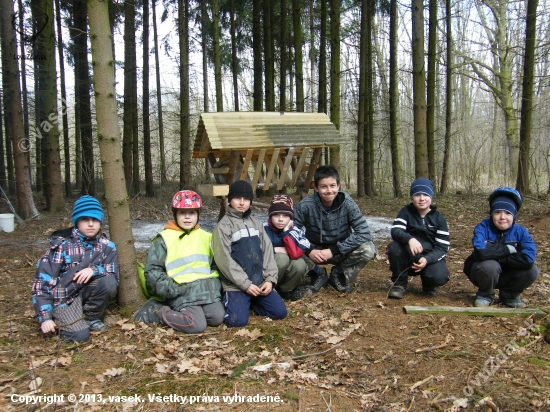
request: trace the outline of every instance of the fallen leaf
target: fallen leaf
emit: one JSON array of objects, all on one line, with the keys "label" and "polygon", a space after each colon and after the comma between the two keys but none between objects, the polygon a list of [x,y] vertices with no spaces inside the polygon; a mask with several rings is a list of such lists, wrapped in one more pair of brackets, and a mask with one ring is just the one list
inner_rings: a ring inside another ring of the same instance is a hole
[{"label": "fallen leaf", "polygon": [[157,372],[161,373],[163,374],[168,373],[169,369],[167,366],[167,365],[161,363],[157,363],[155,366]]},{"label": "fallen leaf", "polygon": [[127,320],[129,319],[123,318],[125,319],[122,319],[116,322],[116,324],[120,326],[129,321]]},{"label": "fallen leaf", "polygon": [[259,365],[252,367],[252,370],[255,371],[261,372],[265,372],[272,368],[273,364],[272,363],[268,363],[268,364]]},{"label": "fallen leaf", "polygon": [[377,305],[377,307],[379,307],[383,309],[385,308],[384,304],[382,302],[378,302]]},{"label": "fallen leaf", "polygon": [[42,379],[41,377],[37,377],[31,381],[29,385],[29,389],[34,392],[38,390],[42,385]]},{"label": "fallen leaf", "polygon": [[116,376],[121,375],[126,371],[125,368],[121,368],[115,369],[117,368],[113,368],[111,369],[107,369],[103,374],[103,375],[108,376],[112,376],[112,377]]},{"label": "fallen leaf", "polygon": [[183,361],[178,364],[177,365],[179,372],[182,373],[194,366],[192,362],[188,360],[184,360],[186,361]]},{"label": "fallen leaf", "polygon": [[105,380],[104,376],[102,374],[99,374],[95,375],[95,377],[98,381],[103,383]]},{"label": "fallen leaf", "polygon": [[468,399],[466,398],[461,398],[454,400],[453,405],[456,408],[467,408],[468,406]]},{"label": "fallen leaf", "polygon": [[330,344],[336,344],[346,339],[346,337],[338,336],[333,336],[329,338],[328,338],[326,342]]},{"label": "fallen leaf", "polygon": [[123,324],[121,327],[122,330],[131,330],[135,329],[136,326],[134,324],[126,323],[127,324]]}]

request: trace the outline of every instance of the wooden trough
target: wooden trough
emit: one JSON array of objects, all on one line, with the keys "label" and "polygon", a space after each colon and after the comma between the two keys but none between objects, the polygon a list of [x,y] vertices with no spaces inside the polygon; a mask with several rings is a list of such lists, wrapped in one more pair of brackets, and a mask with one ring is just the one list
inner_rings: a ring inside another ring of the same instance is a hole
[{"label": "wooden trough", "polygon": [[203,113],[200,118],[193,150],[193,158],[208,158],[216,183],[199,185],[198,190],[204,195],[223,197],[227,196],[230,184],[237,180],[246,180],[250,182],[254,190],[259,188],[265,191],[274,187],[278,192],[284,188],[301,188],[300,195],[305,197],[312,185],[314,170],[319,166],[319,159],[323,148],[336,146],[345,143],[339,132],[325,113],[269,112],[218,112],[214,113]]}]

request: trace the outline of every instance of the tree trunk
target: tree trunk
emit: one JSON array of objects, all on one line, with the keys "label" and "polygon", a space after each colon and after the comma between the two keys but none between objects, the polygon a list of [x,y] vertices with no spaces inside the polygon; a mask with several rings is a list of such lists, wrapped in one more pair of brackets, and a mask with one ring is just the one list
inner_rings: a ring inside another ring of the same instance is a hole
[{"label": "tree trunk", "polygon": [[162,99],[160,75],[159,50],[156,17],[156,0],[152,0],[152,9],[153,25],[154,41],[156,76],[157,98],[159,140],[160,162],[160,170],[161,186],[164,186],[167,180],[166,173],[165,150],[164,145],[163,120]]},{"label": "tree trunk", "polygon": [[292,0],[293,10],[293,20],[294,42],[295,69],[296,87],[296,112],[304,112],[304,95],[303,72],[303,64],[302,60],[303,56],[302,51],[302,28],[300,19],[301,15],[300,0]]},{"label": "tree trunk", "polygon": [[327,0],[320,0],[321,5],[320,24],[320,35],[319,58],[319,69],[318,73],[319,79],[318,102],[318,113],[327,113],[327,67],[326,50],[327,26],[326,28],[327,20]]},{"label": "tree trunk", "polygon": [[[5,130],[5,146],[6,156],[7,178],[6,182],[8,191],[11,194],[16,194],[16,184],[14,164],[14,160],[12,139],[12,135],[10,129],[10,115],[11,111],[9,107],[9,103],[4,97],[4,108],[3,115]],[[31,142],[29,138],[25,142],[27,145],[26,149],[29,150],[31,146]],[[36,140],[39,141],[38,137]]]},{"label": "tree trunk", "polygon": [[286,19],[287,15],[286,0],[280,0],[280,17],[281,19],[280,36],[280,92],[279,111],[286,111],[287,107],[286,95],[287,67],[287,21]]},{"label": "tree trunk", "polygon": [[[66,107],[66,95],[65,68],[62,34],[60,0],[55,0],[56,14],[58,52],[60,69],[60,82],[62,106],[66,108],[62,111],[63,131],[64,153],[64,163],[65,197],[71,197],[71,170],[70,147],[68,117]],[[23,91],[25,101],[26,98],[26,90]]]},{"label": "tree trunk", "polygon": [[232,75],[233,84],[234,104],[234,111],[237,112],[239,111],[239,103],[238,80],[238,65],[237,46],[236,39],[235,16],[235,0],[230,0],[230,25],[231,47],[232,57],[231,61]]},{"label": "tree trunk", "polygon": [[80,133],[82,145],[82,193],[95,196],[95,172],[93,150],[93,140],[92,121],[90,103],[90,84],[88,58],[87,11],[86,0],[74,0],[74,30],[76,33],[74,40],[75,54],[78,54],[78,59],[75,59],[75,70],[79,72],[78,93],[79,99]]},{"label": "tree trunk", "polygon": [[[4,143],[3,120],[4,112],[3,114],[2,97],[2,93],[0,90],[0,186],[5,192],[8,188],[7,181],[7,173],[5,158]],[[27,147],[30,151],[30,146],[27,142]],[[6,140],[8,137],[6,133]]]},{"label": "tree trunk", "polygon": [[253,0],[252,44],[253,50],[253,69],[254,73],[253,78],[254,85],[253,86],[253,111],[263,111],[263,104],[262,65],[262,45],[261,22],[261,0]]},{"label": "tree trunk", "polygon": [[368,0],[361,0],[361,21],[360,38],[359,61],[359,87],[358,94],[359,98],[358,105],[358,114],[357,118],[358,124],[357,147],[357,197],[365,197],[365,164],[364,160],[365,156],[365,113],[366,91],[366,69],[367,49],[366,45],[367,39]]},{"label": "tree trunk", "polygon": [[522,94],[521,122],[520,133],[520,140],[517,181],[516,186],[517,190],[524,194],[530,193],[529,168],[531,134],[533,103],[533,99],[535,56],[536,26],[536,15],[538,4],[538,0],[527,0],[527,9],[525,43],[524,66]]},{"label": "tree trunk", "polygon": [[366,73],[365,95],[366,99],[365,104],[365,122],[365,141],[364,168],[365,180],[364,178],[365,194],[369,197],[375,196],[374,185],[374,116],[373,71],[373,58],[372,35],[372,24],[374,17],[374,0],[368,0],[366,7],[366,54],[365,65]]},{"label": "tree trunk", "polygon": [[[28,93],[27,87],[26,74],[26,52],[25,50],[24,35],[22,31],[20,34],[21,71],[20,69],[21,79],[22,97],[24,126],[24,130],[25,136],[30,137],[29,116]],[[19,26],[24,28],[24,8],[22,0],[18,0],[19,14]],[[26,151],[27,161],[30,166],[31,160],[30,152],[31,152],[30,148]],[[29,177],[32,187],[32,174],[29,167]]]},{"label": "tree trunk", "polygon": [[[59,130],[57,122],[58,111],[57,102],[57,94],[55,54],[55,41],[53,27],[54,22],[53,5],[52,0],[40,0],[35,20],[39,26],[45,28],[37,39],[38,49],[44,58],[39,60],[38,64],[39,88],[38,93],[43,97],[44,118],[40,119],[39,130],[46,142],[46,152],[45,163],[46,171],[44,185],[47,208],[52,212],[63,210],[65,206],[63,194],[63,186],[61,180],[61,168],[59,140]],[[16,150],[14,146],[14,155]]]},{"label": "tree trunk", "polygon": [[189,119],[189,53],[188,11],[189,0],[178,0],[178,24],[180,63],[180,188],[185,188],[191,183],[191,163],[189,133],[190,128]]},{"label": "tree trunk", "polygon": [[437,32],[437,19],[438,9],[437,0],[429,0],[429,19],[428,60],[427,83],[427,98],[426,119],[427,123],[426,127],[427,139],[428,169],[428,176],[433,182],[436,188],[435,155],[435,112],[436,90],[436,78]]},{"label": "tree trunk", "polygon": [[17,211],[22,219],[27,219],[38,215],[32,195],[30,180],[29,165],[25,151],[29,149],[29,142],[24,133],[23,109],[21,102],[21,90],[19,80],[19,72],[17,59],[13,56],[17,56],[16,37],[11,21],[14,11],[12,0],[0,0],[0,7],[3,11],[0,15],[0,29],[2,60],[2,78],[4,98],[6,104],[6,114],[9,119],[9,131],[11,135],[13,147],[17,190]]},{"label": "tree trunk", "polygon": [[412,11],[413,35],[412,42],[413,76],[413,94],[414,116],[415,165],[415,177],[428,177],[427,135],[426,128],[426,100],[424,50],[424,28],[423,5],[423,0],[412,0]]},{"label": "tree trunk", "polygon": [[447,193],[448,188],[450,161],[452,126],[452,70],[452,35],[451,4],[451,0],[445,0],[446,14],[446,45],[447,49],[446,58],[447,63],[446,68],[446,92],[445,96],[446,100],[445,133],[444,146],[444,150],[440,190],[441,193]]},{"label": "tree trunk", "polygon": [[389,55],[390,59],[389,78],[389,108],[390,144],[392,167],[392,184],[394,197],[398,198],[402,197],[401,184],[401,164],[399,134],[399,117],[398,113],[399,103],[398,63],[397,61],[398,47],[398,23],[397,0],[391,0],[390,5],[390,38]]},{"label": "tree trunk", "polygon": [[213,47],[214,67],[215,77],[216,99],[216,112],[223,112],[223,101],[222,78],[221,67],[220,44],[219,10],[218,0],[211,0],[212,8],[212,19],[213,41]]},{"label": "tree trunk", "polygon": [[135,12],[134,3],[129,0],[124,2],[124,101],[123,124],[123,158],[125,179],[127,192],[130,193],[132,189],[133,175],[133,114],[134,110],[132,97],[133,93],[132,89],[133,83],[132,78],[136,76],[135,43]]},{"label": "tree trunk", "polygon": [[134,241],[131,226],[129,205],[122,162],[122,155],[120,145],[120,132],[118,121],[116,95],[114,84],[114,64],[109,24],[108,3],[100,0],[89,0],[88,4],[92,53],[92,59],[98,138],[104,180],[110,231],[112,240],[116,244],[119,261],[119,274],[120,280],[118,296],[119,306],[128,307],[132,312],[140,307],[144,300],[136,273]]},{"label": "tree trunk", "polygon": [[273,44],[272,15],[272,5],[270,1],[263,0],[264,44],[265,70],[265,103],[266,111],[274,111],[275,109],[274,72]]},{"label": "tree trunk", "polygon": [[144,0],[143,5],[143,91],[143,101],[142,105],[143,115],[143,134],[144,156],[146,195],[148,197],[154,197],[154,192],[151,147],[150,124],[150,106],[149,101],[150,97],[149,88],[149,0]]},{"label": "tree trunk", "polygon": [[[341,76],[340,65],[340,0],[331,0],[330,19],[330,29],[331,35],[330,39],[331,53],[331,69],[330,77],[331,89],[330,112],[330,120],[335,125],[337,130],[340,130],[340,80]],[[338,169],[340,165],[340,146],[330,147],[330,164],[334,167]]]}]

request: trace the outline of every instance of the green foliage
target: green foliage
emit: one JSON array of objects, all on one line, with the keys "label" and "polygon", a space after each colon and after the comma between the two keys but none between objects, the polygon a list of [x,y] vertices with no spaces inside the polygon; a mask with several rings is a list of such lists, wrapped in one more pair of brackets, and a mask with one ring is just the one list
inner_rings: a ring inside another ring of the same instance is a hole
[{"label": "green foliage", "polygon": [[258,362],[255,360],[257,359],[253,358],[248,360],[237,365],[232,372],[230,376],[232,378],[236,378],[240,376],[248,367],[253,366]]}]

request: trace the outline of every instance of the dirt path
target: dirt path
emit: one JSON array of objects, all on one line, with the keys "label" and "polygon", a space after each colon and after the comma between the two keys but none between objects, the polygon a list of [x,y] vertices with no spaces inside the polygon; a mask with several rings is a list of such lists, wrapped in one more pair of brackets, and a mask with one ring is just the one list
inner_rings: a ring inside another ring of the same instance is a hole
[{"label": "dirt path", "polygon": [[[448,221],[451,232],[452,247],[447,260],[453,278],[432,299],[422,296],[419,278],[410,281],[409,292],[402,301],[386,300],[390,273],[384,256],[368,265],[361,273],[353,293],[345,296],[327,288],[308,300],[288,303],[289,317],[277,323],[254,315],[249,325],[243,329],[211,328],[199,336],[188,336],[160,327],[137,325],[123,317],[114,305],[106,318],[111,330],[81,345],[71,345],[40,334],[31,304],[30,289],[36,262],[47,246],[47,238],[53,230],[69,225],[69,213],[54,215],[47,214],[12,233],[0,233],[0,267],[4,276],[0,286],[1,309],[0,410],[129,410],[152,411],[209,410],[345,411],[360,410],[393,411],[473,410],[476,403],[487,396],[484,407],[475,410],[500,410],[511,411],[550,410],[550,351],[539,332],[546,319],[504,318],[403,314],[403,305],[470,306],[475,289],[462,273],[462,263],[470,252],[471,232],[488,208],[484,197],[448,196],[435,202]],[[548,268],[550,256],[548,203],[527,200],[518,220],[532,232],[538,247],[539,280],[523,296],[529,307],[550,308],[550,279]],[[375,199],[358,201],[364,214],[393,218],[407,200]],[[132,219],[167,219],[171,213],[159,201],[135,199],[132,204]],[[42,398],[39,406],[24,405],[25,399],[19,395],[58,395],[58,399]],[[211,203],[206,213],[217,214],[216,203]],[[32,386],[39,382],[40,392],[32,394]],[[78,404],[69,399],[69,394],[75,394]],[[57,407],[48,406],[48,401],[58,401]],[[379,243],[379,251],[384,252],[385,244]]]}]

